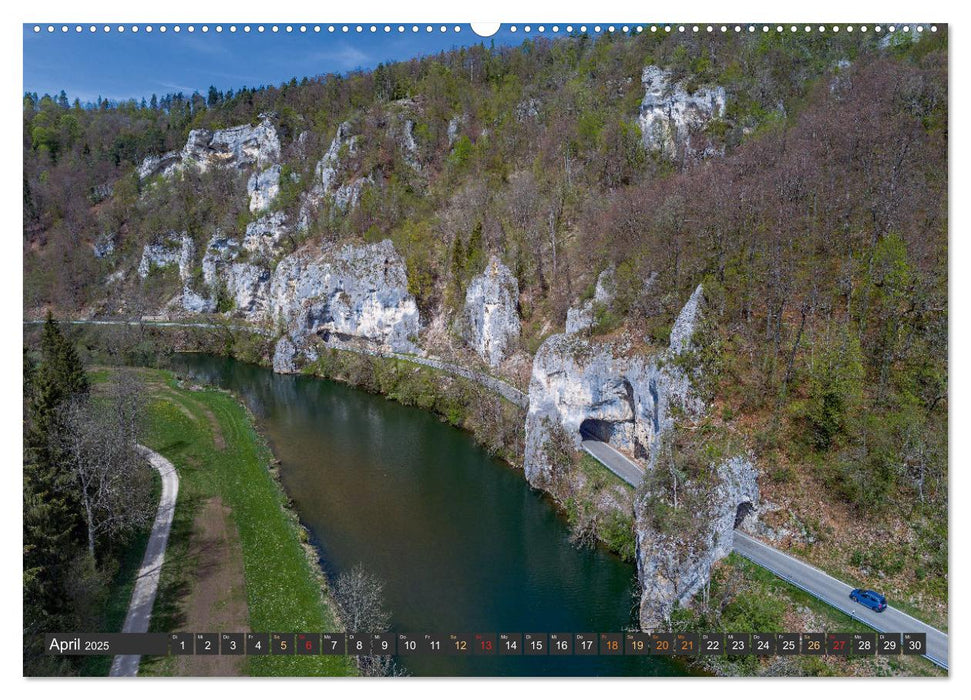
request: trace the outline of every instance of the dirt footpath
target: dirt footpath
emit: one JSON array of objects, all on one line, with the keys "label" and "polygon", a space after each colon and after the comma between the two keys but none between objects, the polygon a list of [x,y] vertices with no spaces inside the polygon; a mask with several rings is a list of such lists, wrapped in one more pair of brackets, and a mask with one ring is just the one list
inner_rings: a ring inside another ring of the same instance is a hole
[{"label": "dirt footpath", "polygon": [[[195,519],[189,548],[190,570],[195,572],[191,590],[182,603],[184,618],[183,629],[188,632],[248,632],[248,611],[241,548],[231,509],[223,504],[220,498],[214,497],[204,503]],[[174,670],[174,676],[233,676],[242,674],[245,656],[211,656],[178,656]]]}]

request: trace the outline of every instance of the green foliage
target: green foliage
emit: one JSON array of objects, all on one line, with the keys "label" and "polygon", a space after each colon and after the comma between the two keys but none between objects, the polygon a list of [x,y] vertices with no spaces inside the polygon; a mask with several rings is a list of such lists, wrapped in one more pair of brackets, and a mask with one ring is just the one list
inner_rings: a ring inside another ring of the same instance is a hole
[{"label": "green foliage", "polygon": [[859,342],[849,329],[843,328],[837,335],[819,347],[810,374],[809,395],[806,401],[794,403],[794,413],[806,428],[804,436],[814,449],[822,451],[829,449],[835,440],[846,431],[848,419],[858,408],[862,399],[864,373]]},{"label": "green foliage", "polygon": [[448,158],[448,162],[456,169],[461,169],[469,162],[473,155],[473,145],[468,136],[463,134],[456,141]]},{"label": "green foliage", "polygon": [[[180,470],[180,490],[170,548],[175,548],[162,567],[161,595],[175,596],[157,601],[152,631],[166,631],[177,625],[178,592],[199,573],[187,567],[186,551],[198,505],[216,496],[232,510],[233,521],[239,534],[250,628],[257,630],[284,629],[337,629],[337,623],[322,593],[323,580],[300,541],[302,528],[295,514],[289,509],[286,495],[267,467],[273,456],[255,431],[244,408],[232,396],[220,391],[191,391],[177,387],[168,375],[158,372],[155,377],[166,386],[149,406],[149,427],[145,438],[148,445],[171,460]],[[251,658],[248,669],[251,675],[292,675],[297,674],[346,675],[352,672],[344,657],[305,659],[283,656]],[[158,656],[147,669],[149,674],[166,673],[167,658]],[[214,441],[214,429],[225,437],[225,445],[217,447]]]},{"label": "green foliage", "polygon": [[67,405],[88,396],[90,384],[73,342],[64,335],[56,321],[49,313],[40,338],[40,361],[37,365],[25,350],[24,375],[23,549],[24,593],[23,604],[25,644],[24,671],[28,674],[41,673],[51,663],[44,659],[36,637],[39,633],[80,627],[85,618],[86,607],[95,601],[81,595],[83,584],[90,583],[93,594],[100,588],[92,577],[84,575],[87,556],[83,541],[83,519],[76,484],[55,444],[64,427],[62,412]]},{"label": "green foliage", "polygon": [[304,373],[345,382],[373,393],[378,393],[403,404],[416,406],[433,412],[449,424],[469,431],[476,440],[492,454],[512,463],[520,458],[524,444],[523,426],[525,418],[521,409],[509,403],[475,383],[425,366],[398,359],[388,359],[329,348],[321,348],[317,360],[304,369]]}]

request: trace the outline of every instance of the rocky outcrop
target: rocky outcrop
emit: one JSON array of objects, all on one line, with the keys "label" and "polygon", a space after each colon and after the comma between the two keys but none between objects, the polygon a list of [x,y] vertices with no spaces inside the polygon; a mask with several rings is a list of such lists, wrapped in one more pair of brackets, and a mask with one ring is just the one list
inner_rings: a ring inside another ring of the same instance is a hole
[{"label": "rocky outcrop", "polygon": [[249,252],[270,259],[280,251],[281,242],[289,233],[286,216],[283,212],[274,212],[248,224],[245,231],[242,246]]},{"label": "rocky outcrop", "polygon": [[269,298],[270,321],[287,331],[278,346],[274,361],[274,367],[290,367],[311,352],[316,338],[361,344],[369,347],[397,352],[416,352],[414,341],[419,329],[419,314],[414,298],[407,292],[407,279],[404,263],[388,239],[378,243],[360,246],[347,245],[314,257],[302,252],[287,256],[279,262],[272,276]]},{"label": "rocky outcrop", "polygon": [[93,248],[94,256],[99,259],[107,258],[114,254],[116,247],[116,235],[109,233],[105,233],[98,236],[94,243]]},{"label": "rocky outcrop", "polygon": [[247,191],[250,199],[249,208],[251,212],[258,213],[268,209],[279,193],[279,186],[281,170],[281,165],[275,164],[261,172],[254,172],[250,177],[247,184]]},{"label": "rocky outcrop", "polygon": [[688,604],[709,580],[713,565],[732,551],[734,531],[759,498],[756,469],[747,457],[735,457],[716,465],[711,465],[711,478],[692,481],[682,485],[681,503],[693,504],[688,528],[666,526],[652,509],[653,492],[644,493],[635,501],[635,523],[637,568],[641,591],[639,617],[642,629],[646,631],[664,628],[674,608]]},{"label": "rocky outcrop", "polygon": [[402,146],[404,150],[403,158],[408,165],[417,171],[421,171],[422,167],[418,155],[418,148],[414,136],[415,122],[409,119],[404,121],[402,137]]},{"label": "rocky outcrop", "polygon": [[[241,246],[237,241],[216,235],[209,241],[202,262],[203,280],[207,289],[208,295],[197,295],[202,301],[198,302],[210,313],[216,311],[220,300],[234,313],[252,322],[259,322],[265,319],[268,307],[270,272],[266,266],[247,262],[238,262]],[[186,295],[183,295],[183,308],[192,311],[186,302]]]},{"label": "rocky outcrop", "polygon": [[191,237],[186,233],[178,233],[171,231],[155,242],[144,246],[142,255],[137,270],[139,276],[143,279],[147,277],[153,269],[161,269],[178,265],[181,280],[188,279],[191,273],[192,264],[195,252],[195,246]]},{"label": "rocky outcrop", "polygon": [[139,177],[143,179],[160,174],[168,177],[182,167],[193,165],[201,171],[218,166],[244,169],[252,167],[263,170],[280,160],[280,142],[275,128],[268,115],[262,115],[259,125],[243,125],[216,131],[200,129],[190,131],[186,144],[181,151],[146,158],[138,168]]},{"label": "rocky outcrop", "polygon": [[458,139],[460,128],[464,126],[466,121],[465,115],[456,115],[451,118],[448,123],[446,133],[449,147],[452,147]]},{"label": "rocky outcrop", "polygon": [[679,354],[690,349],[693,343],[692,338],[696,331],[703,300],[703,287],[699,284],[679,314],[671,330],[669,343],[671,352],[675,354]]},{"label": "rocky outcrop", "polygon": [[482,274],[472,279],[467,289],[463,317],[466,340],[479,356],[492,367],[497,367],[517,343],[520,335],[520,318],[517,310],[519,295],[518,282],[513,274],[497,257],[493,256]]},{"label": "rocky outcrop", "polygon": [[588,329],[593,325],[595,305],[607,306],[613,301],[615,290],[614,268],[610,267],[601,272],[598,277],[593,298],[587,300],[576,307],[572,307],[568,310],[565,329],[566,334],[577,333]]},{"label": "rocky outcrop", "polygon": [[348,211],[357,205],[364,187],[374,181],[370,174],[364,177],[352,177],[346,180],[341,176],[347,165],[345,161],[354,157],[357,153],[358,136],[350,134],[351,126],[349,122],[344,122],[338,126],[336,134],[327,151],[315,167],[314,181],[310,191],[303,195],[297,225],[300,231],[307,230],[321,205],[329,198],[335,207],[341,211]]},{"label": "rocky outcrop", "polygon": [[526,447],[524,469],[527,479],[536,487],[557,490],[559,482],[569,476],[559,472],[556,462],[549,453],[552,432],[558,425],[578,450],[582,435],[588,435],[609,443],[650,466],[655,458],[659,437],[673,426],[675,411],[697,416],[704,408],[703,402],[692,392],[690,377],[673,361],[678,354],[686,351],[697,321],[702,293],[700,285],[677,318],[671,337],[677,340],[664,352],[652,357],[630,354],[629,349],[619,342],[598,342],[573,334],[553,335],[545,341],[534,358],[529,394],[530,399],[526,427]]},{"label": "rocky outcrop", "polygon": [[[659,508],[657,499],[666,497],[670,482],[661,471],[654,479],[654,470],[668,469],[662,446],[675,427],[675,416],[699,417],[706,407],[693,390],[687,363],[675,360],[697,350],[695,339],[703,311],[703,288],[699,285],[682,308],[671,330],[669,347],[652,357],[631,353],[623,341],[595,342],[576,331],[586,328],[591,310],[586,304],[570,314],[570,333],[549,337],[535,356],[530,386],[524,470],[530,483],[563,499],[577,490],[572,462],[561,458],[563,450],[580,449],[581,438],[605,441],[637,461],[647,472],[634,504],[634,525],[640,594],[640,623],[646,631],[664,626],[675,606],[687,604],[709,579],[713,565],[732,550],[734,528],[751,516],[758,501],[757,473],[750,459],[738,456],[704,467],[707,473],[691,475],[677,488],[683,523],[672,527],[663,519],[671,514],[671,504]],[[595,300],[609,304],[613,276],[607,271],[599,276]]]},{"label": "rocky outcrop", "polygon": [[705,156],[720,152],[704,138],[702,131],[709,122],[724,115],[726,102],[726,92],[721,86],[699,88],[693,93],[688,92],[683,81],[671,84],[670,73],[656,66],[646,66],[641,78],[646,93],[641,103],[638,121],[644,146],[650,150],[659,150],[666,158],[674,158],[683,153]]},{"label": "rocky outcrop", "polygon": [[161,175],[167,177],[174,173],[181,164],[181,151],[171,151],[161,155],[153,155],[146,157],[138,167],[136,171],[141,180],[157,175]]}]

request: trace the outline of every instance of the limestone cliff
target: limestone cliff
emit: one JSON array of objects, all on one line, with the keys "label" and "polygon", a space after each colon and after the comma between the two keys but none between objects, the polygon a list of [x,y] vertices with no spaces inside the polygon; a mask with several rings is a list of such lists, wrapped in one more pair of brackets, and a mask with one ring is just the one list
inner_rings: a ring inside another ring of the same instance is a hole
[{"label": "limestone cliff", "polygon": [[[641,595],[640,616],[642,627],[652,630],[665,622],[675,605],[686,603],[708,581],[713,564],[731,551],[732,535],[739,507],[758,503],[757,473],[747,457],[733,457],[719,464],[704,465],[711,475],[690,480],[681,487],[694,497],[683,495],[681,507],[695,510],[683,513],[692,529],[670,531],[658,522],[651,475],[668,466],[659,464],[661,447],[675,428],[675,417],[701,418],[706,406],[693,390],[690,363],[678,361],[686,353],[693,353],[703,304],[703,288],[699,285],[685,304],[672,327],[668,349],[652,357],[634,353],[624,341],[600,342],[577,333],[589,325],[590,309],[582,307],[569,318],[570,332],[548,338],[535,355],[529,393],[524,470],[529,483],[562,499],[576,492],[579,475],[561,455],[563,449],[579,450],[582,438],[606,442],[636,460],[646,471],[645,483],[634,502],[634,530]],[[609,303],[611,274],[607,271],[597,283],[602,303]]]},{"label": "limestone cliff", "polygon": [[724,115],[726,103],[726,93],[723,87],[701,87],[690,94],[683,81],[672,84],[670,73],[654,65],[645,67],[642,78],[645,94],[641,104],[638,121],[642,132],[644,146],[651,150],[659,150],[666,158],[674,158],[682,153],[706,156],[720,151],[708,142],[702,131],[709,122]]},{"label": "limestone cliff", "polygon": [[190,131],[186,144],[182,150],[146,158],[138,168],[138,176],[143,179],[156,175],[170,176],[189,164],[203,171],[215,166],[265,169],[280,160],[280,140],[269,115],[261,115],[259,125],[243,125],[216,131],[200,129]]},{"label": "limestone cliff", "polygon": [[520,336],[520,320],[517,308],[519,296],[518,282],[513,274],[497,257],[493,255],[482,274],[472,279],[467,289],[463,316],[466,339],[470,346],[492,367],[497,367],[515,346]]},{"label": "limestone cliff", "polygon": [[272,275],[269,297],[269,312],[273,325],[286,329],[286,334],[278,345],[273,366],[278,371],[294,371],[299,353],[313,360],[312,350],[315,338],[346,343],[362,343],[368,347],[399,352],[417,351],[414,341],[419,329],[419,314],[414,298],[408,293],[405,266],[391,242],[384,240],[378,243],[360,246],[347,245],[335,250],[329,250],[315,257],[302,252],[283,258]]},{"label": "limestone cliff", "polygon": [[650,463],[654,456],[653,449],[660,435],[671,427],[675,410],[698,415],[703,409],[703,403],[691,392],[690,379],[672,360],[687,348],[683,341],[693,333],[702,291],[699,285],[672,327],[670,350],[653,357],[633,355],[620,342],[600,342],[573,334],[554,335],[546,340],[535,355],[529,393],[530,403],[526,427],[526,451],[524,466],[527,478],[535,487],[550,488],[562,477],[546,453],[549,442],[549,426],[556,423],[563,428],[578,449],[582,434],[591,435]]},{"label": "limestone cliff", "polygon": [[684,508],[692,509],[685,520],[691,524],[686,527],[674,527],[660,520],[652,507],[656,494],[646,490],[635,502],[635,524],[638,577],[641,589],[639,619],[643,630],[661,629],[665,626],[675,606],[687,604],[709,581],[713,565],[732,551],[734,529],[758,500],[757,472],[748,457],[737,456],[716,465],[709,465],[709,472],[704,479],[695,479],[684,484],[680,496]]}]

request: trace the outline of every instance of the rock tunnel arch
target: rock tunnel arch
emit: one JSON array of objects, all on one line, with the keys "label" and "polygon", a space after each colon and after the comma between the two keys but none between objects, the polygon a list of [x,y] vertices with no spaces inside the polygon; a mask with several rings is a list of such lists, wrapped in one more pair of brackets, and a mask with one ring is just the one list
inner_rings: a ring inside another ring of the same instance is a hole
[{"label": "rock tunnel arch", "polygon": [[587,440],[594,440],[602,442],[609,443],[614,431],[614,423],[609,421],[599,419],[589,418],[580,423],[579,431],[582,439]]},{"label": "rock tunnel arch", "polygon": [[738,504],[736,511],[733,529],[738,529],[749,515],[754,511],[754,504],[750,501],[744,501]]}]

